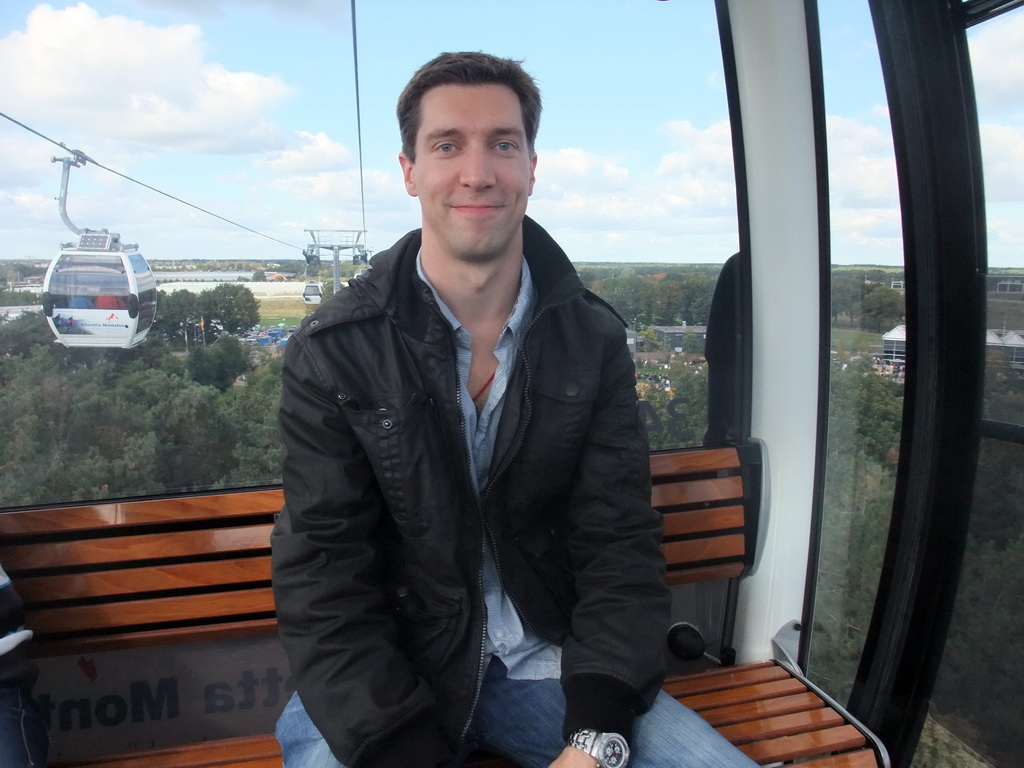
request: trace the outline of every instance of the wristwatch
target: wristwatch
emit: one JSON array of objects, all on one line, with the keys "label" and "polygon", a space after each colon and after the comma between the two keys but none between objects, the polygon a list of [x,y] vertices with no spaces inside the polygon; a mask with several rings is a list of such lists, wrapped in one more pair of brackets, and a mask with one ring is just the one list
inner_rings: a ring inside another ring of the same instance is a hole
[{"label": "wristwatch", "polygon": [[628,762],[630,753],[628,744],[622,736],[616,733],[604,733],[591,729],[579,729],[569,736],[569,746],[582,750],[596,759],[598,764],[599,768],[625,768]]}]

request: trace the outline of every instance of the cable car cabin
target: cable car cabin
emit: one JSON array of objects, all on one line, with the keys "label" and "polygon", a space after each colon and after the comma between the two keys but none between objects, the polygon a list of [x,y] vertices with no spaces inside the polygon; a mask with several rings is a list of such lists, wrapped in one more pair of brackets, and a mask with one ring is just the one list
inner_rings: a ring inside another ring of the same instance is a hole
[{"label": "cable car cabin", "polygon": [[[666,635],[669,688],[764,766],[856,768],[886,763],[895,768],[1003,768],[1024,765],[1024,665],[1019,645],[1024,567],[1024,389],[1013,339],[1024,330],[1024,304],[1015,288],[1024,264],[1004,225],[1024,218],[1004,203],[1007,178],[1019,179],[1002,138],[984,152],[982,137],[1024,136],[1017,106],[992,97],[1020,57],[1024,7],[1019,0],[649,2],[588,10],[586,21],[604,33],[585,36],[601,99],[629,110],[632,145],[659,137],[670,118],[678,139],[731,142],[736,194],[736,240],[710,294],[686,294],[668,269],[702,242],[704,229],[674,230],[661,254],[621,251],[642,258],[616,279],[591,270],[622,315],[652,332],[635,345],[641,413],[648,431],[653,505],[662,512],[675,633]],[[9,436],[0,449],[0,562],[23,597],[42,673],[34,691],[50,717],[52,768],[268,768],[281,765],[272,730],[292,685],[276,631],[269,562],[269,533],[280,505],[279,446],[271,438],[280,369],[270,355],[227,392],[183,380],[177,365],[151,365],[157,396],[127,417],[140,389],[132,377],[101,377],[106,360],[30,377],[14,345],[0,407]],[[152,321],[151,292],[128,265],[137,252],[81,243],[62,252],[47,273],[43,308],[63,344],[109,342],[69,323],[131,310],[78,308],[78,300],[99,300],[101,277],[137,303],[137,333]],[[694,109],[683,88],[702,88],[714,62],[677,64],[674,52],[696,50],[718,24],[722,72],[711,79],[729,117],[728,132]],[[682,205],[701,180],[692,178],[702,141],[690,155],[667,146],[658,178],[673,222],[691,219]],[[905,325],[905,370],[898,379],[871,367],[872,347],[897,325]],[[898,319],[877,329],[865,323],[863,298],[894,293]],[[538,58],[537,75],[558,77],[543,60],[550,41],[531,28],[515,55]],[[987,72],[987,107],[998,114],[982,132],[973,78]],[[629,237],[659,213],[647,204],[622,226]],[[612,36],[636,42],[629,57],[602,56]],[[657,323],[694,314],[675,343]],[[871,236],[846,237],[854,219],[869,221]],[[594,134],[603,121],[584,121],[573,142]],[[986,196],[982,167],[999,182],[998,195]],[[706,321],[703,353],[685,350]],[[549,208],[538,220],[568,228]],[[892,155],[867,153],[891,138]],[[649,107],[627,103],[634,92],[650,98]],[[892,255],[892,270],[875,269]]]},{"label": "cable car cabin", "polygon": [[50,265],[45,278],[42,309],[58,341],[68,347],[109,347],[132,348],[144,340],[154,320],[156,311],[156,282],[149,265],[134,245],[122,245],[117,234],[89,233],[81,235],[77,247],[64,247]]},{"label": "cable car cabin", "polygon": [[303,301],[307,304],[319,304],[322,299],[322,292],[320,284],[314,281],[306,282],[303,292]]}]

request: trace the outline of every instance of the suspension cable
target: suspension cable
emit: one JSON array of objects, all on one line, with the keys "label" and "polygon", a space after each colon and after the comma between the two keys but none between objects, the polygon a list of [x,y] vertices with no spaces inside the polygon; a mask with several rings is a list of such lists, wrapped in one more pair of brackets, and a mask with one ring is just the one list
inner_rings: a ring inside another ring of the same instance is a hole
[{"label": "suspension cable", "polygon": [[63,142],[59,142],[49,137],[4,113],[0,111],[0,116],[45,140],[72,154],[76,160],[82,163],[88,162],[108,172],[215,218],[259,236],[297,250],[302,250],[300,247],[263,233],[237,222],[222,216],[129,176],[100,163],[83,152],[69,149]]},{"label": "suspension cable", "polygon": [[356,0],[350,0],[352,23],[352,33],[356,112],[357,122],[357,133],[359,164],[359,176],[362,229],[365,234],[366,226],[363,159],[363,152],[361,126],[361,117],[357,41],[356,8]]}]

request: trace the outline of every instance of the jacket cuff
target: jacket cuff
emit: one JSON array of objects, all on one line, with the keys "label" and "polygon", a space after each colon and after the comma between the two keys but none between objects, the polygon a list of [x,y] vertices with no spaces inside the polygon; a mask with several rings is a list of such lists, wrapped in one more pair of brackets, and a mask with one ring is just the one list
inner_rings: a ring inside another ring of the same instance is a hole
[{"label": "jacket cuff", "polygon": [[638,691],[620,680],[602,674],[577,674],[563,679],[562,686],[567,702],[562,736],[567,740],[572,733],[582,728],[587,728],[606,733],[617,733],[630,742],[632,735],[633,721],[642,708],[642,698]]},{"label": "jacket cuff", "polygon": [[446,765],[454,755],[441,737],[435,722],[421,722],[404,727],[397,732],[388,736],[379,747],[353,761],[353,768],[431,768],[439,764]]}]

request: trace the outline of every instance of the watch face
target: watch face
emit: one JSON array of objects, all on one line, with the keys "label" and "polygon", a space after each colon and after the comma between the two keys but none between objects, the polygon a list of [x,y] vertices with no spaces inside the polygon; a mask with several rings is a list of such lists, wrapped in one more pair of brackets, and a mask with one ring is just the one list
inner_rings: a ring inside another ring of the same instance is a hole
[{"label": "watch face", "polygon": [[628,748],[622,738],[617,736],[607,737],[601,747],[601,751],[600,758],[602,765],[608,768],[621,768],[626,765],[628,757]]}]

